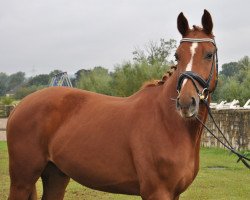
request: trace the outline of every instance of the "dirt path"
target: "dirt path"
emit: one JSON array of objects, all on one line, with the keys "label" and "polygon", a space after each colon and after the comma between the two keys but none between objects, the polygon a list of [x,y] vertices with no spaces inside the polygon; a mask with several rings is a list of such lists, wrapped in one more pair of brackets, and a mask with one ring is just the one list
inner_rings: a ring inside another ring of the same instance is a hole
[{"label": "dirt path", "polygon": [[5,131],[7,122],[7,118],[0,118],[0,141],[6,141],[6,132]]}]

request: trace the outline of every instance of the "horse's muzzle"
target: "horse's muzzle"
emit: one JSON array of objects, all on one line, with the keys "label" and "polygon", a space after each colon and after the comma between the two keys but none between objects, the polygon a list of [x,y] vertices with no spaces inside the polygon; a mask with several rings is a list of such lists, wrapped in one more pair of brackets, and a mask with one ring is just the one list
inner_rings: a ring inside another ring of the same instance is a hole
[{"label": "horse's muzzle", "polygon": [[186,118],[190,118],[196,116],[198,112],[198,105],[197,107],[198,103],[197,100],[193,97],[186,98],[182,98],[178,97],[176,102],[176,106],[177,110],[181,116],[181,117]]}]

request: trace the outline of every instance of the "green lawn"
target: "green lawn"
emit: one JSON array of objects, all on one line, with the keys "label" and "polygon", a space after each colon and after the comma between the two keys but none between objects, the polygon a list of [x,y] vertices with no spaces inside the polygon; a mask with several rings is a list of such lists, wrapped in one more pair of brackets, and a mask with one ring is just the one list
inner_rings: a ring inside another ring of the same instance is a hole
[{"label": "green lawn", "polygon": [[[235,156],[231,155],[226,151],[219,149],[211,149],[203,148],[201,151],[201,165],[199,173],[194,182],[185,193],[183,193],[180,199],[185,200],[246,200],[250,199],[250,171],[241,164],[237,164]],[[72,180],[67,188],[65,199],[68,200],[80,199],[85,200],[138,200],[141,198],[122,195],[116,195],[92,190],[82,186],[73,181]],[[7,199],[9,183],[8,168],[8,158],[6,142],[0,142],[0,199]],[[40,179],[37,185],[39,194],[41,196],[42,186]]]}]

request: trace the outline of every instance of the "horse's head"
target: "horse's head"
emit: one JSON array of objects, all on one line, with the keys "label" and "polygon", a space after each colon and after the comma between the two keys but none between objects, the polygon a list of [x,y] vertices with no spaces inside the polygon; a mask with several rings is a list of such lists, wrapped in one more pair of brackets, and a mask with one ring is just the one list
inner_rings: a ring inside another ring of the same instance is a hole
[{"label": "horse's head", "polygon": [[180,74],[177,85],[177,90],[179,94],[176,103],[177,109],[182,117],[188,118],[198,115],[199,109],[200,101],[205,101],[213,90],[216,88],[217,80],[217,72],[218,68],[217,63],[217,51],[214,39],[212,32],[213,24],[211,16],[208,11],[204,10],[204,13],[202,17],[202,23],[203,29],[197,26],[193,26],[193,29],[190,29],[188,22],[183,13],[180,13],[178,17],[177,22],[178,29],[182,36],[182,39],[178,48],[175,55],[178,63],[177,65],[178,73]]}]

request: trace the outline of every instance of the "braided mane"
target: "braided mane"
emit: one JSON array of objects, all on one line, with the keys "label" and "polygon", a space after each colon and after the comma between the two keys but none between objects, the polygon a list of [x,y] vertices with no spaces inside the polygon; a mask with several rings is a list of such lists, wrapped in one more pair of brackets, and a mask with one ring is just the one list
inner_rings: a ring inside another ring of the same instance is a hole
[{"label": "braided mane", "polygon": [[171,66],[169,70],[165,73],[161,80],[154,80],[145,82],[141,88],[143,89],[149,87],[159,86],[164,84],[168,79],[175,71],[177,69],[177,65],[173,65],[175,66]]}]

